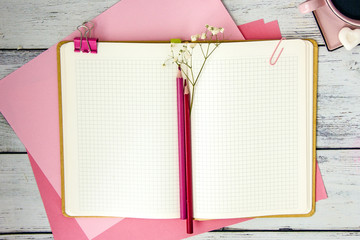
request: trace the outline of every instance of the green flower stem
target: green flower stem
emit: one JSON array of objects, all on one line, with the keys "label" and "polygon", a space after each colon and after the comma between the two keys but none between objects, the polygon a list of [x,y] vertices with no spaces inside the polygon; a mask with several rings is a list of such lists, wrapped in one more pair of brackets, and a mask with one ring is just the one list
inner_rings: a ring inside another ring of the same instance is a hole
[{"label": "green flower stem", "polygon": [[197,77],[194,83],[194,85],[196,84],[199,78],[200,74],[201,73],[204,66],[207,60],[212,54],[219,45],[215,46],[214,49],[209,53],[211,54],[208,54],[205,58],[201,68]]},{"label": "green flower stem", "polygon": [[205,55],[201,45],[200,43],[200,48],[204,58],[205,58]]},{"label": "green flower stem", "polygon": [[[204,61],[201,67],[198,75],[197,76],[196,80],[192,84],[193,88],[192,92],[190,108],[190,115],[191,113],[194,99],[195,93],[194,95],[195,91],[196,84],[204,67],[207,60],[212,54],[219,45],[215,45],[214,50],[213,48],[209,54],[210,42],[208,45],[206,56],[204,57]],[[190,68],[191,72],[192,73],[193,73],[192,68]]]},{"label": "green flower stem", "polygon": [[208,52],[210,47],[210,43],[208,43],[207,52],[206,51],[206,56],[205,59],[208,55]]},{"label": "green flower stem", "polygon": [[196,80],[194,82],[193,86],[195,87],[196,84],[199,78],[203,68],[204,68],[206,62],[208,58],[207,56],[204,60],[204,61],[201,67],[198,75],[197,76]]},{"label": "green flower stem", "polygon": [[[206,55],[201,43],[199,44],[204,60],[198,73],[195,79],[194,74],[192,66],[193,48],[190,53],[190,51],[186,49],[187,50],[180,50],[179,55],[180,56],[181,54],[182,58],[184,58],[184,53],[188,53],[190,56],[190,60],[188,61],[183,59],[179,61],[178,60],[174,61],[180,68],[182,64],[183,65],[186,66],[190,71],[189,75],[184,71],[182,72],[188,81],[192,86],[192,91],[190,92],[191,96],[190,105],[190,115],[191,113],[194,101],[195,91],[197,82],[199,79],[202,71],[208,59],[219,45],[221,44],[219,43],[214,43],[214,48],[211,49],[211,43],[213,42],[208,42],[206,51]],[[213,37],[218,41],[219,40],[218,36],[212,34],[211,33],[210,38],[212,41]],[[172,48],[171,51],[172,59],[174,59],[174,52]],[[191,78],[189,77],[190,74]]]},{"label": "green flower stem", "polygon": [[[193,71],[192,70],[192,66],[186,63],[187,62],[182,62],[179,64],[184,64],[186,66],[190,69],[190,74],[191,72],[192,79],[194,79]],[[188,76],[184,73],[189,81],[193,84],[193,83]]]},{"label": "green flower stem", "polygon": [[194,100],[195,86],[193,85],[192,95],[191,96],[190,111],[190,115],[191,115],[193,103]]},{"label": "green flower stem", "polygon": [[184,72],[182,72],[185,76],[188,81],[193,85],[193,82],[189,79],[188,75]]}]

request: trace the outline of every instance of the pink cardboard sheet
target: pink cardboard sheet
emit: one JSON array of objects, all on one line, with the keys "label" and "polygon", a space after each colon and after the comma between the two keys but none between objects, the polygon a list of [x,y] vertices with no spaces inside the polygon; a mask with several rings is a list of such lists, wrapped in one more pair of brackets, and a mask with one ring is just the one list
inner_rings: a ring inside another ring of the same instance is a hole
[{"label": "pink cardboard sheet", "polygon": [[[61,206],[61,199],[33,158],[30,153],[28,155],[40,192],[43,202],[47,214],[54,238],[62,240],[73,239],[94,239],[99,240],[122,239],[152,239],[157,240],[180,239],[191,236],[186,234],[185,229],[185,220],[162,220],[134,219],[128,218],[110,224],[105,224],[99,220],[97,224],[103,227],[97,227],[93,218],[87,218],[93,220],[83,227],[73,218],[67,218],[62,215]],[[243,222],[252,218],[244,218],[242,219],[229,219],[205,221],[194,221],[194,235],[227,226]],[[326,192],[322,180],[320,171],[317,165],[316,174],[316,201],[327,198]],[[92,229],[85,226],[92,226]],[[105,225],[108,227],[103,229]]]},{"label": "pink cardboard sheet", "polygon": [[[58,99],[56,44],[34,59],[0,81],[0,110],[35,161],[59,197],[61,193],[60,158]],[[206,1],[206,7],[203,0],[186,0],[182,1],[170,0],[123,0],[92,20],[95,26],[92,36],[97,37],[103,41],[114,40],[118,41],[135,40],[147,41],[154,40],[168,40],[172,38],[189,39],[191,35],[203,32],[206,24],[222,27],[226,30],[226,39],[243,40],[244,38],[231,18],[221,1],[217,0]],[[92,238],[123,219],[120,218],[77,218],[76,221],[83,230],[88,238]],[[62,225],[62,218],[56,217],[51,212],[47,212],[56,237],[57,233],[56,228]],[[63,40],[71,40],[79,33],[75,31]],[[43,187],[42,183],[38,181],[40,192]]]},{"label": "pink cardboard sheet", "polygon": [[[59,195],[61,191],[60,174],[60,157],[58,99],[56,44],[34,59],[0,81],[0,110],[22,142],[34,158]],[[168,0],[123,0],[118,3],[91,21],[95,24],[92,36],[98,37],[100,41],[125,41],[129,40],[138,41],[164,40],[168,41],[172,38],[189,39],[191,35],[203,32],[206,24],[220,26],[226,29],[226,38],[233,40],[240,40],[244,39],[220,0],[206,1],[206,9],[202,0],[188,0],[184,1]],[[75,31],[63,40],[72,40],[79,33]]]},{"label": "pink cardboard sheet", "polygon": [[266,23],[265,24],[263,19],[259,19],[259,20],[237,26],[242,33],[246,40],[257,40],[276,39],[281,39],[281,34],[279,26],[277,20]]},{"label": "pink cardboard sheet", "polygon": [[[181,239],[191,236],[186,233],[185,221],[178,219],[169,220],[147,219],[135,219],[127,218],[117,223],[105,231],[92,232],[85,234],[82,228],[74,218],[67,218],[62,215],[61,206],[61,199],[46,177],[30,154],[28,154],[33,171],[36,177],[37,184],[39,185],[40,193],[43,200],[44,206],[49,217],[49,222],[53,233],[54,239],[60,240],[65,240],[74,239],[78,240],[87,239],[106,240],[115,239],[148,239],[160,240]],[[226,219],[224,220],[198,221],[194,222],[194,235],[202,233],[225,226],[235,224],[249,219]]]},{"label": "pink cardboard sheet", "polygon": [[[28,150],[30,159],[55,239],[106,239],[119,238],[119,236],[132,236],[131,239],[140,239],[144,232],[147,237],[159,239],[159,233],[151,229],[157,229],[154,225],[163,227],[168,233],[163,239],[179,239],[188,236],[180,225],[184,225],[184,221],[178,220],[152,220],[147,224],[148,220],[112,218],[66,218],[61,214],[60,185],[59,131],[58,116],[57,76],[56,55],[56,47],[55,45],[30,62],[0,81],[0,110]],[[202,0],[182,1],[180,6],[178,1],[155,0],[151,1],[139,0],[123,0],[93,20],[95,27],[94,36],[104,40],[168,40],[172,38],[188,39],[190,35],[202,32],[205,24],[225,27],[227,39],[238,40],[244,39],[224,7],[219,0],[207,1],[207,7],[197,11],[203,4]],[[207,224],[196,222],[196,233],[203,232],[244,221],[248,219],[232,219],[230,220],[212,220]],[[173,18],[175,9],[181,15],[186,9],[187,15],[183,18]],[[76,36],[76,31],[64,39],[71,40]],[[191,3],[193,11],[186,7],[186,2]],[[163,24],[165,19],[168,24]],[[160,9],[154,6],[162,6]],[[169,227],[174,225],[176,229]],[[154,235],[150,235],[154,231]]]}]

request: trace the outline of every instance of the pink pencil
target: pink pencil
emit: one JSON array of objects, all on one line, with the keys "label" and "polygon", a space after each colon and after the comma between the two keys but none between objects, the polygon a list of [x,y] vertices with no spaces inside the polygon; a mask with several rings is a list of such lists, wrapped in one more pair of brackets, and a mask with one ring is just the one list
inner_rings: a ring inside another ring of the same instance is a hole
[{"label": "pink pencil", "polygon": [[182,68],[178,67],[178,72],[176,80],[177,84],[177,103],[178,125],[178,140],[179,162],[179,178],[180,200],[180,219],[186,219],[187,216],[186,211],[186,180],[185,173],[186,175],[185,160],[185,134],[184,111],[184,97],[183,78],[181,73],[181,69]]},{"label": "pink pencil", "polygon": [[185,80],[184,99],[184,110],[185,116],[184,114],[185,124],[185,136],[186,170],[186,180],[187,202],[187,216],[186,227],[188,235],[193,233],[193,207],[192,184],[192,171],[191,136],[191,132],[190,105],[190,95],[189,86],[186,81]]}]

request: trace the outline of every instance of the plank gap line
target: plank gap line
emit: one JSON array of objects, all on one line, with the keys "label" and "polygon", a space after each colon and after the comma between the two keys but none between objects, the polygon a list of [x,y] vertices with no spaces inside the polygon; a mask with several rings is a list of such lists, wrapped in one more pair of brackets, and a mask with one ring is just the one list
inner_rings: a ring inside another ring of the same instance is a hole
[{"label": "plank gap line", "polygon": [[296,230],[289,228],[281,228],[277,230],[270,230],[263,229],[259,230],[253,229],[255,230],[247,230],[225,229],[221,229],[209,231],[212,232],[360,232],[360,230],[354,229],[312,229]]}]

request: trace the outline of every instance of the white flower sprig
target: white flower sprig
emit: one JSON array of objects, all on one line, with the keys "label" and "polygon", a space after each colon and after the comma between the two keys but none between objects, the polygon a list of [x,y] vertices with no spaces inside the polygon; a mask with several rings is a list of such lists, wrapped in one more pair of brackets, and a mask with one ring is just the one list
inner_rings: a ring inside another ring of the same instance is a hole
[{"label": "white flower sprig", "polygon": [[[204,67],[206,62],[215,50],[218,46],[219,48],[220,42],[223,38],[224,28],[220,27],[221,28],[213,27],[215,26],[206,25],[206,31],[200,34],[192,35],[190,43],[181,44],[177,44],[171,43],[171,53],[168,59],[164,62],[163,66],[165,66],[167,61],[171,61],[171,63],[176,64],[183,70],[182,72],[186,78],[192,86],[191,97],[190,112],[193,105],[195,90],[196,83],[198,82],[200,75]],[[199,71],[195,77],[192,61],[193,51],[197,44],[198,44],[204,58],[204,60]]]}]

